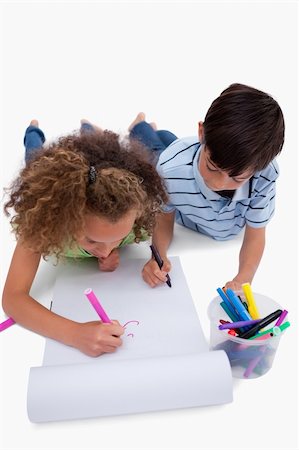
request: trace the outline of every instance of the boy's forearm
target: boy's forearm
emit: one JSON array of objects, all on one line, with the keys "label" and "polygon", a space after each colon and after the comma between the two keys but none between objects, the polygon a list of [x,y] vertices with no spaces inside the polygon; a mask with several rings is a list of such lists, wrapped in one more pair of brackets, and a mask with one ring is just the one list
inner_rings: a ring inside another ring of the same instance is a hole
[{"label": "boy's forearm", "polygon": [[259,260],[258,262],[254,262],[254,261],[250,264],[240,261],[238,273],[234,279],[234,281],[238,281],[240,284],[247,283],[247,282],[251,284],[259,264]]},{"label": "boy's forearm", "polygon": [[264,251],[265,245],[265,229],[255,229],[247,227],[245,233],[243,243],[240,251],[239,258],[239,268],[238,273],[234,279],[236,281],[242,284],[243,283],[247,282],[251,283],[253,279],[257,269],[259,265]]},{"label": "boy's forearm", "polygon": [[158,216],[156,225],[154,231],[152,241],[158,250],[162,258],[166,256],[168,248],[172,240],[173,236],[174,223],[175,211],[170,213],[162,213]]}]

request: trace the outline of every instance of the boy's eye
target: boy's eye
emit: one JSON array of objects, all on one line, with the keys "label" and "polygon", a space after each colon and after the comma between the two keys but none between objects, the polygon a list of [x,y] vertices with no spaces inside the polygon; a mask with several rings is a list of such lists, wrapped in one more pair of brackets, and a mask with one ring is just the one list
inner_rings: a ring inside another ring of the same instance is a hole
[{"label": "boy's eye", "polygon": [[233,177],[232,176],[232,180],[237,183],[241,183],[245,181],[245,179],[237,179]]},{"label": "boy's eye", "polygon": [[212,172],[218,172],[219,170],[215,168],[210,166],[207,164],[206,165],[207,169]]},{"label": "boy's eye", "polygon": [[[211,172],[221,172],[220,170],[215,168],[216,167],[211,166],[208,164],[206,164],[207,169]],[[234,177],[230,178],[235,182],[237,183],[241,183],[245,181],[245,179],[239,179]]]}]

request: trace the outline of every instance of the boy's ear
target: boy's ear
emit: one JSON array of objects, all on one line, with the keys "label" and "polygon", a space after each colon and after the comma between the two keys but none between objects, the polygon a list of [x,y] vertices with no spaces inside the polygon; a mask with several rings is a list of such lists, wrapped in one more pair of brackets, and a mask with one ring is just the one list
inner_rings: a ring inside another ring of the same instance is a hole
[{"label": "boy's ear", "polygon": [[201,121],[199,122],[198,123],[198,135],[200,143],[204,142],[204,126],[202,121]]}]

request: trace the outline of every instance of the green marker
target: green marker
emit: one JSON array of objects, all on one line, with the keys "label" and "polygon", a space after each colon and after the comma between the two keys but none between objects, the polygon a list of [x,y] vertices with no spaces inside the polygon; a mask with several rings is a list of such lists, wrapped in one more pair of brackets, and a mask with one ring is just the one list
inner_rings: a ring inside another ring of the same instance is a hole
[{"label": "green marker", "polygon": [[272,334],[275,336],[277,336],[283,331],[290,326],[290,322],[287,321],[281,325],[277,327],[278,326],[274,326],[273,328],[260,332],[253,336],[248,339],[250,340],[254,340],[252,339],[258,338],[266,334],[274,333]]},{"label": "green marker", "polygon": [[235,322],[239,320],[236,315],[235,315],[232,313],[224,302],[221,302],[220,305],[224,310],[233,322]]}]

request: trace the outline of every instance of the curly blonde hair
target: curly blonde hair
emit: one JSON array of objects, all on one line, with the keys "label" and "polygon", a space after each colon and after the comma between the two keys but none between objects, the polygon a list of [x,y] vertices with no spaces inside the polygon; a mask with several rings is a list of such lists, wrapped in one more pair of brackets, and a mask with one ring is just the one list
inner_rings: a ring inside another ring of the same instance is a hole
[{"label": "curly blonde hair", "polygon": [[[140,240],[142,228],[151,236],[154,227],[156,214],[167,200],[165,186],[150,160],[149,154],[140,142],[133,140],[120,142],[119,135],[108,131],[101,133],[92,133],[81,135],[75,133],[59,139],[38,153],[20,173],[7,191],[9,199],[4,206],[5,213],[9,216],[9,210],[13,208],[14,212],[11,219],[13,230],[18,238],[31,249],[45,256],[55,254],[58,258],[67,247],[72,247],[77,236],[83,229],[86,214],[93,214],[107,219],[112,223],[117,222],[132,209],[136,209],[138,213],[134,228],[136,242]],[[91,167],[94,167],[95,177],[91,180],[90,175]]]}]

